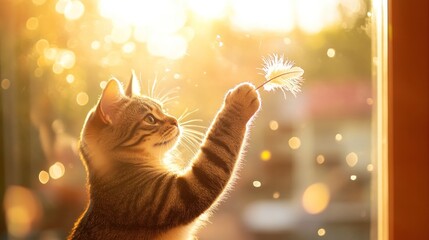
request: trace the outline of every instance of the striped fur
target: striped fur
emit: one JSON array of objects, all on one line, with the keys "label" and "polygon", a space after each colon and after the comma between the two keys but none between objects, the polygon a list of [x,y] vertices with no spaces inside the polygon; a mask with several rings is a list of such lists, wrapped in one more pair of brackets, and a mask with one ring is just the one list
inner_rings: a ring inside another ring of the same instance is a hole
[{"label": "striped fur", "polygon": [[[125,96],[119,84],[110,82],[102,96],[98,105],[89,113],[81,135],[80,153],[88,172],[88,180],[90,199],[87,209],[77,221],[68,239],[125,239],[136,239],[183,240],[193,239],[193,234],[202,219],[216,204],[228,188],[233,177],[243,147],[249,121],[258,110],[260,105],[259,95],[251,84],[242,84],[229,91],[221,108],[207,132],[206,136],[188,170],[179,174],[170,171],[163,164],[162,159],[167,150],[174,148],[180,137],[181,128],[176,119],[164,113],[161,106],[152,99],[138,96],[132,96],[128,88]],[[108,106],[109,102],[116,106]]]}]

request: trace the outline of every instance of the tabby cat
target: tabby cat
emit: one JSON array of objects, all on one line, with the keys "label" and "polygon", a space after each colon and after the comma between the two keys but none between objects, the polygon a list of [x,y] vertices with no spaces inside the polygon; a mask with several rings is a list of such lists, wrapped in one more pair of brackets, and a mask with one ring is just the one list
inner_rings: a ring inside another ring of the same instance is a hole
[{"label": "tabby cat", "polygon": [[260,97],[254,86],[248,83],[240,84],[228,92],[220,109],[207,132],[203,141],[189,167],[180,173],[172,171],[163,163],[163,156],[180,142],[182,128],[177,119],[167,114],[159,102],[149,97],[133,94],[133,88],[137,88],[136,81],[130,80],[125,91],[118,80],[113,79],[108,82],[97,105],[88,113],[81,135],[80,146],[80,154],[87,171],[90,200],[86,210],[77,221],[68,239],[103,240],[116,239],[125,240],[130,239],[153,240],[184,240],[193,239],[197,227],[219,201],[231,184],[241,155],[250,120],[260,108]]}]

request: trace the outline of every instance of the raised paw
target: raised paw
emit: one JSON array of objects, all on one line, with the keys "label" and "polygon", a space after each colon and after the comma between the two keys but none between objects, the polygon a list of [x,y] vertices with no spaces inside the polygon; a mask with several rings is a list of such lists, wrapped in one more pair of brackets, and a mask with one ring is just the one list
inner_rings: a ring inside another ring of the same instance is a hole
[{"label": "raised paw", "polygon": [[258,92],[256,91],[255,86],[249,83],[241,83],[234,88],[229,91],[226,97],[225,102],[226,107],[234,111],[241,116],[247,121],[249,119],[257,112],[260,107],[260,97]]}]

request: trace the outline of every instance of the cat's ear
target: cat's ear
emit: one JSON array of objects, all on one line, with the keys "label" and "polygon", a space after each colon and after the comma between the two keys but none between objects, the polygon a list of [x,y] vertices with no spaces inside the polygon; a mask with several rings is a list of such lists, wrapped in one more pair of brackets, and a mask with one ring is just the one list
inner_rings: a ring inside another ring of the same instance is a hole
[{"label": "cat's ear", "polygon": [[141,88],[139,80],[137,78],[134,70],[132,70],[132,75],[127,85],[126,90],[126,96],[130,97],[135,96],[140,96],[141,94]]},{"label": "cat's ear", "polygon": [[121,84],[118,80],[114,79],[111,79],[107,84],[104,90],[100,99],[98,107],[100,112],[101,118],[105,124],[112,124],[115,117],[119,109],[118,104],[125,96],[123,88]]}]

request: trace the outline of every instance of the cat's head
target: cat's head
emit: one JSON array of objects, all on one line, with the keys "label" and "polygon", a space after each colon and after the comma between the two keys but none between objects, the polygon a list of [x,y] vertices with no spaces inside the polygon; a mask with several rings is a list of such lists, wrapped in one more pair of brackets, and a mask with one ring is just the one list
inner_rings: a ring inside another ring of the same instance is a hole
[{"label": "cat's head", "polygon": [[158,161],[163,158],[164,154],[175,146],[178,141],[180,134],[180,130],[177,119],[167,114],[164,110],[161,103],[149,97],[142,96],[138,93],[140,89],[139,82],[133,75],[125,90],[117,79],[113,79],[108,82],[96,106],[89,112],[82,131],[81,138],[81,152],[88,165],[111,165],[112,161],[126,162],[144,164],[162,164]]}]

